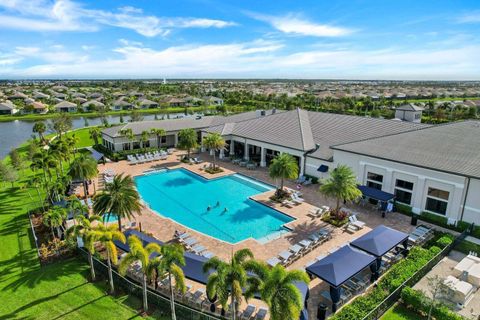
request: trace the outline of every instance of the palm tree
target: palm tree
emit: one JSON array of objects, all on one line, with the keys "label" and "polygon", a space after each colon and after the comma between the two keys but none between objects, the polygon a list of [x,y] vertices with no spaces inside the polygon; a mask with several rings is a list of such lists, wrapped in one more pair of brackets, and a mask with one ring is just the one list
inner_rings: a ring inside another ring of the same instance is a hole
[{"label": "palm tree", "polygon": [[216,152],[224,149],[225,147],[225,141],[221,135],[217,133],[211,133],[204,137],[203,142],[204,147],[209,148],[207,149],[213,150],[213,170],[215,170],[216,164]]},{"label": "palm tree", "polygon": [[215,271],[208,276],[207,286],[206,284],[207,296],[210,298],[217,296],[221,304],[223,309],[228,311],[228,299],[230,298],[231,302],[230,306],[232,310],[232,319],[235,320],[237,310],[243,294],[242,290],[247,284],[247,273],[244,267],[248,259],[253,259],[253,254],[249,249],[245,248],[235,252],[229,264],[216,257],[213,257],[204,264],[203,269],[205,273],[211,270]]},{"label": "palm tree", "polygon": [[119,135],[120,134],[126,137],[130,142],[130,150],[133,150],[133,141],[135,140],[135,136],[131,128],[127,128],[129,129],[123,129],[119,131]]},{"label": "palm tree", "polygon": [[94,198],[93,210],[96,214],[107,217],[107,219],[112,215],[117,215],[119,230],[121,230],[121,218],[133,219],[135,213],[139,214],[142,207],[140,203],[140,197],[135,188],[133,180],[128,174],[125,178],[122,174],[114,176],[112,183],[106,185],[104,190]]},{"label": "palm tree", "polygon": [[60,238],[59,229],[62,229],[64,232],[63,228],[63,224],[64,220],[67,218],[67,213],[66,209],[59,206],[53,206],[53,207],[43,214],[43,224],[46,226],[51,228],[53,239],[57,238],[55,234],[54,229],[57,229],[57,234]]},{"label": "palm tree", "polygon": [[174,297],[174,288],[172,284],[172,277],[175,281],[175,289],[183,294],[186,290],[185,281],[185,277],[183,271],[180,267],[185,266],[184,250],[183,247],[177,244],[166,244],[161,247],[161,256],[160,263],[157,270],[160,274],[167,273],[168,275],[170,291],[170,296],[171,308],[172,320],[176,320],[175,306]]},{"label": "palm tree", "polygon": [[156,135],[157,139],[157,145],[160,150],[161,142],[160,138],[166,135],[166,131],[165,130],[160,128],[159,129],[155,128],[152,128],[150,132],[152,134]]},{"label": "palm tree", "polygon": [[270,319],[275,320],[297,320],[304,306],[301,294],[293,282],[302,282],[309,283],[309,277],[304,271],[298,270],[287,270],[281,265],[276,266],[271,269],[262,262],[252,260],[245,263],[245,268],[256,275],[248,279],[249,285],[245,293],[246,298],[249,299],[253,297],[255,293],[259,293],[263,301],[268,305],[270,312]]},{"label": "palm tree", "polygon": [[75,223],[77,215],[78,216],[85,216],[89,211],[87,206],[74,195],[69,199],[68,209],[72,212],[72,215]]},{"label": "palm tree", "polygon": [[358,189],[356,177],[354,173],[351,168],[345,165],[340,165],[333,170],[329,178],[323,181],[321,187],[319,188],[320,192],[329,197],[336,198],[336,205],[335,212],[338,212],[340,208],[340,200],[349,201],[354,200],[358,198],[362,195],[361,191]]},{"label": "palm tree", "polygon": [[149,269],[150,261],[150,257],[153,252],[160,253],[161,249],[158,244],[153,242],[148,244],[144,247],[142,241],[136,236],[133,235],[128,238],[128,244],[130,248],[130,252],[120,261],[118,270],[121,275],[125,275],[128,268],[130,266],[137,261],[141,262],[142,278],[143,304],[143,308],[145,312],[148,310],[147,291],[147,278]]},{"label": "palm tree", "polygon": [[99,145],[99,139],[101,136],[101,131],[98,127],[94,127],[89,129],[89,137],[94,140],[95,145]]},{"label": "palm tree", "polygon": [[86,181],[91,179],[95,177],[98,173],[97,166],[97,162],[91,155],[81,154],[80,157],[76,158],[73,162],[70,168],[69,175],[75,180],[81,180],[83,183],[85,197],[88,197],[88,191]]},{"label": "palm tree", "polygon": [[145,144],[149,139],[149,135],[150,135],[148,131],[142,131],[141,134],[140,139],[142,144],[141,147],[143,149],[145,149]]},{"label": "palm tree", "polygon": [[43,135],[46,131],[47,128],[45,122],[41,121],[37,121],[39,122],[35,122],[35,123],[32,130],[33,132],[38,134],[40,140],[44,143],[45,143],[45,139]]},{"label": "palm tree", "polygon": [[197,134],[195,130],[190,128],[188,129],[183,129],[179,131],[178,136],[178,146],[180,149],[187,150],[187,155],[189,159],[190,157],[191,149],[195,149],[198,145],[197,140]]},{"label": "palm tree", "polygon": [[69,151],[68,153],[69,155],[73,152],[75,158],[77,151],[76,146],[80,139],[73,133],[71,134],[66,136],[66,137],[65,141]]},{"label": "palm tree", "polygon": [[41,205],[43,210],[45,210],[44,203],[44,199],[42,198],[40,193],[41,179],[36,176],[33,177],[27,181],[27,186],[31,188],[35,188]]},{"label": "palm tree", "polygon": [[100,223],[92,229],[91,233],[92,241],[97,241],[101,243],[106,250],[107,254],[107,261],[109,278],[110,288],[110,293],[114,293],[114,287],[112,271],[112,263],[116,265],[118,261],[117,250],[114,241],[119,241],[125,244],[126,240],[125,235],[120,231],[116,228],[118,227],[113,224],[107,225]]},{"label": "palm tree", "polygon": [[88,218],[82,215],[79,215],[74,218],[78,223],[74,225],[67,229],[66,233],[68,237],[80,237],[83,242],[83,246],[87,249],[89,261],[91,272],[91,277],[92,281],[95,281],[95,271],[93,263],[93,255],[95,251],[95,234],[91,232],[93,229],[92,222],[96,221],[99,222],[101,221],[101,216],[93,215]]},{"label": "palm tree", "polygon": [[282,196],[283,192],[284,183],[284,179],[294,179],[298,177],[298,172],[299,170],[297,162],[294,157],[289,154],[285,153],[281,153],[273,159],[269,167],[269,177],[276,179],[280,179],[280,185],[276,192],[277,196]]},{"label": "palm tree", "polygon": [[48,176],[50,181],[51,181],[51,176],[50,169],[54,168],[56,167],[56,163],[54,157],[53,157],[51,152],[47,150],[41,150],[41,151],[37,153],[33,156],[31,165],[30,166],[32,170],[40,169],[43,170],[45,186],[48,182],[47,176]]},{"label": "palm tree", "polygon": [[63,166],[63,161],[61,160],[66,160],[68,157],[70,152],[69,149],[67,142],[62,140],[57,140],[50,144],[50,149],[53,156],[59,161],[61,171],[62,175],[64,171]]}]

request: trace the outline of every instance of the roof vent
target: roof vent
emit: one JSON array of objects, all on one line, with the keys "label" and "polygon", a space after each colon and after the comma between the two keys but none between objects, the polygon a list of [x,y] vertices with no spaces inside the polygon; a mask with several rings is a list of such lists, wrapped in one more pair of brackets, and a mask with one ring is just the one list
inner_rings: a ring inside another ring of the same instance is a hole
[{"label": "roof vent", "polygon": [[265,116],[266,115],[266,111],[265,110],[261,110],[260,113],[261,116]]}]

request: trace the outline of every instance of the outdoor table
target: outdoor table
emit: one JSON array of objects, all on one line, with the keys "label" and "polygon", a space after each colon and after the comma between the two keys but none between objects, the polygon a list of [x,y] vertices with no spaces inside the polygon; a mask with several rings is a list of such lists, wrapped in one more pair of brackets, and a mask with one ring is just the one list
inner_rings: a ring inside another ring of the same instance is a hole
[{"label": "outdoor table", "polygon": [[278,255],[285,261],[286,261],[291,257],[293,253],[290,251],[286,250],[282,252]]},{"label": "outdoor table", "polygon": [[292,246],[288,249],[295,254],[297,254],[303,249],[302,246],[298,245],[300,244],[296,244]]},{"label": "outdoor table", "polygon": [[276,265],[281,263],[281,261],[276,257],[274,257],[272,258],[268,260],[267,259],[267,264],[271,266],[272,267],[276,266]]}]

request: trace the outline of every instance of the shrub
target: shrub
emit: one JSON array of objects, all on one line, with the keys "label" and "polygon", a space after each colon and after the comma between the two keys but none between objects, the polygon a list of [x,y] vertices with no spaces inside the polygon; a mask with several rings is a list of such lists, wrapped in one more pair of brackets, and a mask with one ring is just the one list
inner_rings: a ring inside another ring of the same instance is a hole
[{"label": "shrub", "polygon": [[440,248],[444,248],[451,244],[453,241],[453,236],[449,234],[446,234],[444,235],[436,241],[436,243]]},{"label": "shrub", "polygon": [[412,213],[412,208],[409,206],[404,204],[398,203],[396,203],[396,211],[407,215],[411,215]]},{"label": "shrub", "polygon": [[[419,218],[424,221],[437,225],[442,227],[460,232],[462,232],[470,227],[471,224],[463,221],[459,221],[456,226],[450,225],[448,225],[448,218],[427,212],[422,212]],[[480,234],[480,229],[479,232]]]},{"label": "shrub", "polygon": [[[430,308],[433,302],[430,298],[426,297],[424,293],[420,291],[413,289],[409,287],[405,287],[402,291],[401,298],[406,306],[420,315],[428,314]],[[441,303],[437,303],[432,309],[432,313],[433,317],[437,320],[460,320],[464,319],[463,317],[450,310],[445,304]]]},{"label": "shrub", "polygon": [[333,211],[331,211],[323,215],[321,219],[323,221],[333,225],[337,227],[340,227],[348,223],[348,217],[346,213],[340,210],[338,213],[333,213]]}]

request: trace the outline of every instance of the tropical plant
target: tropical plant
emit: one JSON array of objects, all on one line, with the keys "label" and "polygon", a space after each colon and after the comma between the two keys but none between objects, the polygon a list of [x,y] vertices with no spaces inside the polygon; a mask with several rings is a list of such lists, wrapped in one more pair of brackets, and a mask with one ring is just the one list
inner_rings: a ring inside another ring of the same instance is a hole
[{"label": "tropical plant", "polygon": [[2,179],[3,181],[11,183],[11,187],[13,188],[16,181],[18,180],[19,176],[18,171],[14,169],[16,168],[7,167],[7,169],[2,175]]},{"label": "tropical plant", "polygon": [[179,148],[187,151],[187,155],[189,159],[190,158],[190,154],[192,149],[196,148],[198,146],[197,139],[197,134],[195,130],[190,128],[186,129],[183,129],[179,131],[178,136],[178,146]]},{"label": "tropical plant", "polygon": [[77,149],[76,146],[79,141],[79,137],[78,137],[73,133],[69,135],[68,135],[65,140],[70,154],[73,152],[73,153],[75,157],[77,153]]},{"label": "tropical plant", "polygon": [[228,301],[229,297],[231,301],[230,307],[232,310],[232,319],[235,320],[238,306],[241,301],[243,293],[243,289],[247,284],[247,272],[245,268],[245,264],[249,259],[253,259],[253,254],[249,249],[245,248],[235,252],[230,262],[228,263],[223,261],[216,257],[212,258],[206,262],[203,267],[203,271],[206,273],[213,269],[213,272],[209,275],[206,287],[208,297],[213,300],[214,297],[217,297],[222,306],[223,309],[229,311]]},{"label": "tropical plant", "polygon": [[133,235],[128,238],[128,243],[130,250],[120,262],[118,270],[121,275],[125,275],[128,269],[134,262],[139,261],[141,265],[142,275],[143,306],[145,313],[148,309],[147,292],[147,281],[148,273],[150,268],[149,266],[151,261],[150,256],[154,253],[160,253],[161,249],[159,245],[153,242],[148,244],[144,247],[142,241],[136,236]]},{"label": "tropical plant", "polygon": [[67,213],[66,209],[59,206],[53,206],[53,207],[43,214],[43,224],[46,226],[51,228],[53,239],[57,238],[54,231],[56,228],[58,237],[60,237],[60,232],[59,230],[65,231],[63,227],[63,223],[64,221],[67,217]]},{"label": "tropical plant", "polygon": [[72,214],[75,223],[77,219],[75,218],[78,216],[85,216],[89,211],[87,206],[79,199],[74,195],[73,196],[69,198],[68,208]]},{"label": "tropical plant", "polygon": [[9,151],[10,161],[12,165],[15,169],[20,169],[23,165],[23,159],[16,148],[12,148],[10,152]]},{"label": "tropical plant", "polygon": [[40,192],[41,180],[41,179],[35,176],[34,176],[26,182],[27,187],[30,188],[35,188],[38,196],[38,198],[43,210],[45,210],[44,205],[44,197],[43,199]]},{"label": "tropical plant", "polygon": [[[174,288],[182,293],[186,291],[185,281],[185,277],[183,271],[181,267],[185,265],[184,251],[183,247],[177,244],[166,244],[161,247],[161,257],[160,262],[155,272],[162,274],[166,273],[168,277],[169,281],[170,297],[172,320],[176,320],[175,306],[174,297]],[[173,279],[175,283],[175,286],[173,286],[172,281]]]},{"label": "tropical plant", "polygon": [[62,139],[63,133],[64,133],[72,129],[73,124],[72,123],[72,119],[68,114],[62,113],[60,114],[54,118],[53,117],[51,127],[58,135],[60,140]]},{"label": "tropical plant", "polygon": [[125,244],[126,240],[125,235],[117,229],[117,226],[113,224],[107,225],[100,223],[92,229],[90,237],[93,237],[92,241],[97,241],[101,243],[106,250],[110,289],[110,293],[114,293],[114,287],[112,271],[112,262],[115,266],[117,264],[118,260],[117,250],[114,241],[119,241]]},{"label": "tropical plant", "polygon": [[101,216],[93,215],[88,218],[82,215],[77,215],[75,219],[77,223],[72,226],[66,231],[67,237],[79,237],[82,239],[83,245],[86,249],[88,253],[88,257],[91,273],[91,277],[92,281],[95,281],[95,271],[93,263],[93,255],[95,251],[95,234],[91,232],[93,229],[92,222],[96,221],[97,222],[101,222]]},{"label": "tropical plant", "polygon": [[96,127],[94,127],[89,129],[89,137],[94,140],[95,145],[99,145],[99,139],[101,136],[101,132],[100,128]]},{"label": "tropical plant", "polygon": [[[30,166],[32,170],[40,169],[43,170],[44,180],[46,186],[49,180],[51,181],[51,174],[50,169],[52,169],[56,167],[56,163],[55,159],[50,151],[46,150],[41,150],[41,151],[37,153],[33,156],[31,165]],[[47,177],[49,178],[48,180]]]},{"label": "tropical plant", "polygon": [[142,131],[140,136],[141,144],[142,144],[141,147],[143,150],[145,147],[146,142],[149,140],[150,133],[147,131]]},{"label": "tropical plant", "polygon": [[128,129],[123,129],[119,131],[119,135],[120,134],[124,136],[130,141],[130,150],[133,150],[133,141],[135,140],[135,136],[131,128],[126,128]]},{"label": "tropical plant", "polygon": [[161,137],[165,136],[166,135],[166,131],[164,129],[158,128],[152,128],[150,132],[151,133],[155,135],[157,139],[157,145],[159,149],[161,145]]},{"label": "tropical plant", "polygon": [[245,294],[246,299],[252,298],[254,294],[259,293],[263,301],[268,305],[270,312],[270,319],[275,320],[294,320],[299,319],[300,314],[304,306],[303,300],[301,294],[298,289],[293,283],[300,282],[309,283],[309,277],[304,271],[298,270],[286,270],[283,266],[278,265],[270,269],[265,263],[253,260],[245,262],[245,269],[255,275],[248,278],[248,284]]},{"label": "tropical plant", "polygon": [[351,168],[345,165],[340,165],[332,171],[329,178],[323,180],[322,184],[319,189],[321,193],[322,193],[328,197],[336,198],[335,214],[339,211],[341,202],[342,200],[346,201],[350,201],[354,200],[358,198],[362,195],[361,191],[358,189],[356,177],[354,173]]},{"label": "tropical plant", "polygon": [[125,218],[129,219],[133,219],[135,213],[140,214],[141,209],[140,198],[138,193],[135,188],[133,180],[130,175],[124,176],[122,174],[114,176],[112,183],[107,184],[102,192],[94,197],[93,211],[97,214],[102,216],[106,216],[107,221],[111,215],[117,216],[119,229],[121,231],[121,219]]},{"label": "tropical plant", "polygon": [[83,182],[84,192],[86,198],[88,196],[88,192],[87,181],[95,177],[98,173],[97,166],[97,162],[91,155],[82,154],[74,160],[70,168],[69,174],[73,180],[79,180]]},{"label": "tropical plant", "polygon": [[32,129],[33,132],[38,134],[40,140],[44,143],[45,143],[44,133],[46,132],[47,128],[45,122],[41,121],[38,121],[37,123],[36,121]]},{"label": "tropical plant", "polygon": [[294,157],[289,154],[285,153],[281,153],[275,157],[269,167],[269,176],[274,179],[280,179],[280,184],[276,192],[277,196],[282,196],[283,194],[284,183],[284,179],[294,179],[298,177],[298,172],[299,170],[297,162]]},{"label": "tropical plant", "polygon": [[50,151],[53,157],[58,160],[60,165],[60,169],[63,175],[64,169],[63,164],[63,160],[67,160],[69,156],[70,150],[68,145],[66,141],[61,140],[57,139],[50,144]]},{"label": "tropical plant", "polygon": [[225,141],[221,135],[217,133],[211,133],[209,134],[203,138],[203,143],[204,147],[209,148],[207,149],[213,150],[213,161],[212,166],[213,164],[213,170],[215,170],[216,166],[216,152],[219,151],[223,150],[225,147]]}]

